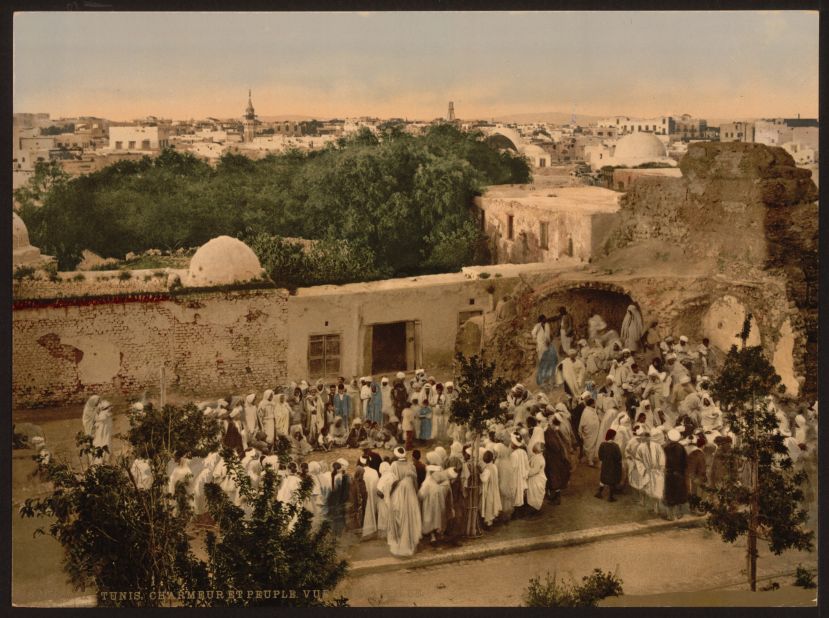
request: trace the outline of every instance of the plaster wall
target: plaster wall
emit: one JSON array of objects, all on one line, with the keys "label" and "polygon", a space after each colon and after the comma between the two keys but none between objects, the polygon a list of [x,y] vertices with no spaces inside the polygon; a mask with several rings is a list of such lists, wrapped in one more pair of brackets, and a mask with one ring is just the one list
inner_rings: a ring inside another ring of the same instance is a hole
[{"label": "plaster wall", "polygon": [[187,294],[164,300],[129,302],[117,298],[91,305],[49,306],[20,309],[13,311],[13,405],[20,407],[33,407],[83,401],[92,394],[135,396],[145,389],[159,389],[161,367],[165,366],[167,383],[171,391],[201,396],[251,389],[262,390],[282,381],[286,374],[287,332],[287,293],[281,289]]}]

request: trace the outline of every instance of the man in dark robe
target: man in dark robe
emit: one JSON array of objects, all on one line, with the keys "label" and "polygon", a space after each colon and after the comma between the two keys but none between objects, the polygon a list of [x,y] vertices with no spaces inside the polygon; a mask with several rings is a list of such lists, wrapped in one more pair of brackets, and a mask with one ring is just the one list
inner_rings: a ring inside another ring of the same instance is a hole
[{"label": "man in dark robe", "polygon": [[364,480],[364,467],[358,463],[350,487],[349,496],[349,500],[351,507],[347,524],[349,529],[357,531],[362,531],[367,501],[367,489]]},{"label": "man in dark robe", "polygon": [[399,377],[402,374],[398,373],[397,377],[394,381],[391,394],[392,398],[392,403],[398,420],[402,419],[402,411],[408,406],[409,400],[409,396],[404,383],[403,378]]},{"label": "man in dark robe", "polygon": [[547,478],[548,499],[554,504],[560,504],[561,490],[566,488],[569,482],[570,474],[570,466],[563,438],[560,432],[561,418],[554,414],[551,418],[551,423],[544,432],[544,440],[545,474]]},{"label": "man in dark robe", "polygon": [[345,528],[346,524],[346,504],[350,494],[351,477],[345,473],[340,461],[332,463],[331,475],[332,479],[330,492],[327,501],[327,511],[334,534],[339,536]]},{"label": "man in dark robe", "polygon": [[417,488],[419,489],[426,477],[427,472],[427,468],[425,464],[421,461],[421,454],[420,450],[416,449],[412,453],[413,463],[416,471],[417,479]]},{"label": "man in dark robe", "polygon": [[707,441],[703,435],[691,436],[691,446],[686,448],[687,456],[686,478],[689,489],[689,501],[691,506],[694,510],[698,510],[698,501],[702,496],[703,488],[707,483],[707,469],[704,451],[702,450],[706,445]]},{"label": "man in dark robe", "polygon": [[382,463],[382,459],[379,454],[375,452],[370,448],[363,449],[363,455],[367,460],[367,465],[375,470],[379,472],[379,468],[381,463]]},{"label": "man in dark robe", "polygon": [[667,512],[666,516],[669,521],[682,517],[681,508],[688,500],[688,489],[686,477],[687,455],[684,446],[679,443],[681,436],[680,432],[675,428],[667,432],[668,443],[664,445],[665,461],[665,468],[664,501]]},{"label": "man in dark robe", "polygon": [[227,411],[224,410],[220,418],[227,421],[227,427],[222,442],[223,446],[234,450],[238,455],[240,459],[244,457],[244,449],[243,440],[240,432]]},{"label": "man in dark robe", "polygon": [[619,445],[614,440],[616,433],[614,429],[608,429],[605,435],[605,441],[599,446],[598,457],[601,463],[600,476],[600,484],[595,496],[600,499],[603,497],[603,490],[606,485],[609,489],[609,493],[608,502],[615,502],[614,491],[616,486],[620,484],[622,480],[622,454]]}]

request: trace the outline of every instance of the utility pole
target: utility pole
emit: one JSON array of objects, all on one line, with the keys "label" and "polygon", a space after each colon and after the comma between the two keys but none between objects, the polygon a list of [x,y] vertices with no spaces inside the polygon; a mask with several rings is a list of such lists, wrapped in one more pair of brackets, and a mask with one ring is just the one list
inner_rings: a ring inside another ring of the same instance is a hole
[{"label": "utility pole", "polygon": [[163,408],[165,404],[166,398],[166,377],[165,372],[166,368],[162,365],[160,372],[160,407]]}]

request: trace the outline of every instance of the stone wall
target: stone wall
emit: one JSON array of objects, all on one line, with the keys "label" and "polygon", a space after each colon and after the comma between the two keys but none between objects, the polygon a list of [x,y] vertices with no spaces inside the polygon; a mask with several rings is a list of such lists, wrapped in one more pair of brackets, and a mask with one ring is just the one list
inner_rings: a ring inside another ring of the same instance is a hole
[{"label": "stone wall", "polygon": [[693,262],[716,261],[716,274],[733,283],[759,286],[760,294],[769,277],[783,287],[787,326],[779,319],[763,338],[782,338],[794,349],[792,371],[806,378],[805,393],[816,394],[817,387],[818,193],[810,171],[796,167],[793,159],[784,149],[760,144],[735,142],[705,142],[690,144],[687,155],[680,161],[681,178],[640,178],[622,199],[619,221],[605,248],[607,254],[647,241],[681,249],[681,267]]},{"label": "stone wall", "polygon": [[270,289],[132,296],[104,296],[69,299],[37,299],[28,301],[16,296],[13,317],[13,406],[34,407],[81,402],[93,393],[113,398],[138,396],[145,389],[158,390],[161,366],[166,367],[166,378],[170,391],[192,396],[210,396],[264,389],[283,381],[287,373],[287,292]]},{"label": "stone wall", "polygon": [[[575,340],[587,336],[587,319],[594,313],[602,314],[611,329],[619,331],[627,304],[634,303],[639,306],[646,326],[656,321],[659,337],[687,335],[694,347],[706,336],[724,354],[732,343],[738,343],[734,335],[742,325],[742,316],[752,313],[756,330],[750,343],[764,346],[790,392],[797,393],[796,376],[806,370],[799,355],[793,354],[792,341],[792,312],[784,280],[768,275],[756,281],[731,280],[717,275],[709,277],[643,277],[620,275],[607,275],[571,272],[552,278],[545,284],[537,285],[517,299],[517,314],[513,320],[495,325],[484,347],[490,355],[498,358],[499,370],[514,380],[532,380],[536,359],[533,345],[522,347],[514,345],[530,332],[538,314],[557,315],[559,306],[565,306],[574,318]],[[729,308],[725,314],[718,310],[722,306]]]}]

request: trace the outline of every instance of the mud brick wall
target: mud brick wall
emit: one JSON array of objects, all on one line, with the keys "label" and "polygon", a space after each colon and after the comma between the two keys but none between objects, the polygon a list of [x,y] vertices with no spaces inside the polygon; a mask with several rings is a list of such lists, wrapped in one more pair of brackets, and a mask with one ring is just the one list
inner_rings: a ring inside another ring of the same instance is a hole
[{"label": "mud brick wall", "polygon": [[161,366],[166,367],[166,380],[171,393],[206,397],[262,390],[283,381],[287,373],[287,293],[283,290],[240,290],[151,297],[137,301],[126,297],[109,297],[48,304],[41,299],[36,307],[16,308],[13,314],[13,406],[18,407],[37,407],[83,401],[93,393],[114,399],[137,397],[146,389],[158,393]]}]

